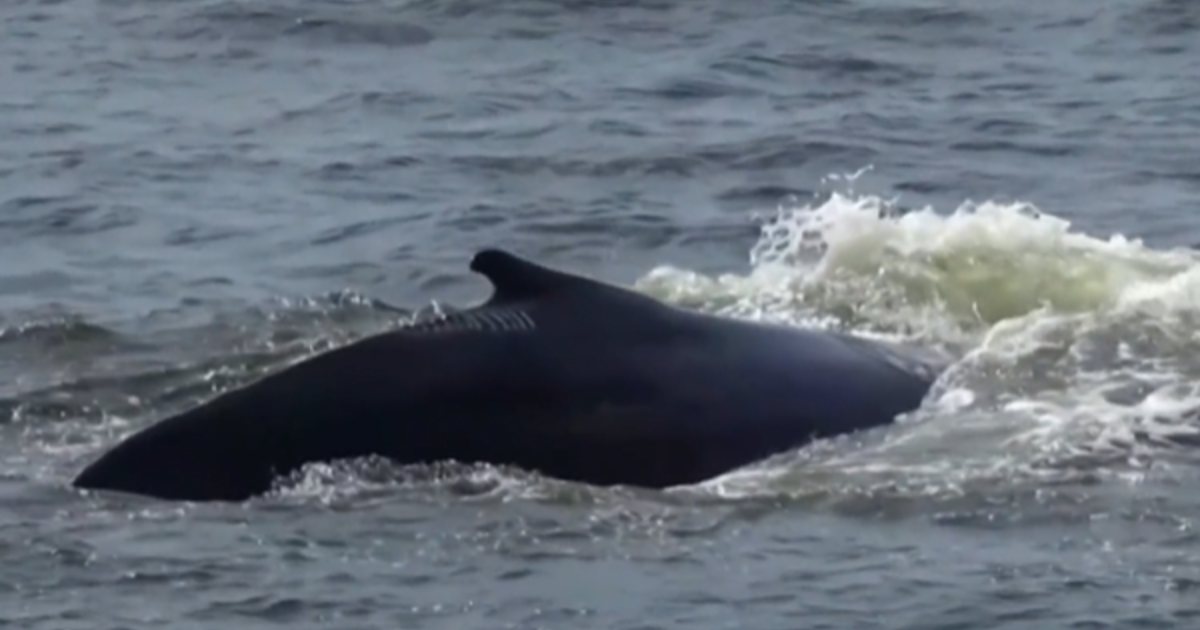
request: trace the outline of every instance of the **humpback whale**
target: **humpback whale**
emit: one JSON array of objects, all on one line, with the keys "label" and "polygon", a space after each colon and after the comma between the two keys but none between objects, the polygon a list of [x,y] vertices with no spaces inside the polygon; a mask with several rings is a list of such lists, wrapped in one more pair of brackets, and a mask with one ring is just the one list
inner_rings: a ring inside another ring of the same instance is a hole
[{"label": "humpback whale", "polygon": [[946,363],[918,351],[845,334],[721,317],[671,305],[637,291],[554,268],[493,248],[476,252],[469,267],[492,284],[491,297],[475,307],[365,338],[308,358],[132,434],[83,469],[72,483],[77,488],[127,492],[166,500],[241,501],[268,492],[277,478],[310,463],[377,455],[403,465],[452,461],[512,466],[570,482],[662,488],[698,483],[817,439],[889,424],[899,415],[917,408]]}]

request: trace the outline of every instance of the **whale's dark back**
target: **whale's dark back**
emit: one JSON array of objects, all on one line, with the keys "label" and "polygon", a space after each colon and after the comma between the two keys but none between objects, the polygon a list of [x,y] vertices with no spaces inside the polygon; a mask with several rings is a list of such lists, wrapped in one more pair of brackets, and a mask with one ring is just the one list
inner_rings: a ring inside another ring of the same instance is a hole
[{"label": "whale's dark back", "polygon": [[480,307],[354,343],[307,360],[150,427],[114,448],[79,476],[77,486],[121,490],[174,499],[238,500],[267,491],[273,479],[310,462],[378,454],[406,464],[453,460],[515,465],[560,478],[602,485],[617,484],[663,487],[701,481],[813,439],[881,425],[918,406],[940,367],[899,350],[848,336],[724,319],[674,308],[641,294],[539,266],[496,249],[478,253],[471,265],[496,287],[492,298]]}]

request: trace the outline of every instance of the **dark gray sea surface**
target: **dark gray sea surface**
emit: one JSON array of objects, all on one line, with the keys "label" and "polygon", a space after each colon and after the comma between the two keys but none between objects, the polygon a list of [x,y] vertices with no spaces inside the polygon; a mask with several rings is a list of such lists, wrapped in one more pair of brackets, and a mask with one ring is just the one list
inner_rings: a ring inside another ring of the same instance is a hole
[{"label": "dark gray sea surface", "polygon": [[[996,2],[825,0],[786,2],[511,0],[15,1],[0,6],[0,628],[141,628],[736,628],[773,629],[1196,628],[1200,621],[1200,491],[1200,203],[1200,3],[1178,0]],[[436,306],[466,307],[489,290],[466,266],[479,247],[500,247],[713,313],[854,331],[951,351],[959,359],[921,406],[896,426],[809,446],[698,486],[662,492],[561,483],[525,471],[461,466],[406,470],[373,460],[314,466],[247,504],[180,504],[69,488],[71,476],[127,433],[312,354],[398,325]]]}]

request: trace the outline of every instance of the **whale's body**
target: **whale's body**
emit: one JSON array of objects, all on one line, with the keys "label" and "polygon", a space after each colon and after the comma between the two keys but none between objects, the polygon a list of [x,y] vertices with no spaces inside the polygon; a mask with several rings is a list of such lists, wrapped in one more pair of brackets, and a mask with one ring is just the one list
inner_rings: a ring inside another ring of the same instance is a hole
[{"label": "whale's body", "polygon": [[274,479],[309,463],[376,454],[406,465],[450,460],[515,466],[558,478],[600,485],[620,484],[658,488],[699,482],[820,438],[881,426],[918,407],[943,365],[909,350],[842,334],[736,320],[676,308],[639,293],[539,265],[494,248],[476,254],[470,268],[490,280],[495,291],[486,303],[441,319],[363,339],[296,364],[134,434],[87,467],[75,480],[76,487],[115,490],[177,500],[242,500],[269,490]]}]

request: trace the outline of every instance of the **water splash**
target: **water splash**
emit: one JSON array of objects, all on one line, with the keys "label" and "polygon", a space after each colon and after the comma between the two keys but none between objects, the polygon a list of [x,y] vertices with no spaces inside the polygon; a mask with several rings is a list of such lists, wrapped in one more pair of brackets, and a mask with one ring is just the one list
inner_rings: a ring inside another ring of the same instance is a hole
[{"label": "water splash", "polygon": [[705,486],[720,495],[856,493],[959,495],[983,484],[1070,479],[1163,467],[1166,460],[1200,441],[1200,395],[1190,384],[1200,373],[1196,326],[1200,305],[1200,258],[1190,250],[1156,250],[1118,233],[1103,239],[1077,230],[1070,222],[1026,203],[966,203],[946,214],[927,208],[904,210],[877,196],[835,193],[819,203],[785,205],[763,226],[761,237],[750,253],[751,272],[710,277],[670,266],[653,269],[637,286],[663,298],[733,316],[839,329],[953,350],[962,358],[937,384],[923,407],[875,441],[838,440],[728,475]]}]

